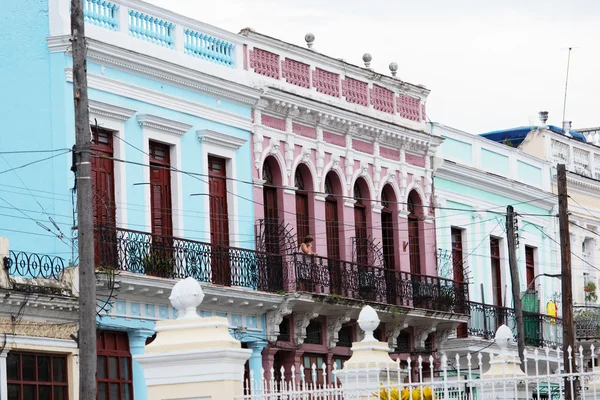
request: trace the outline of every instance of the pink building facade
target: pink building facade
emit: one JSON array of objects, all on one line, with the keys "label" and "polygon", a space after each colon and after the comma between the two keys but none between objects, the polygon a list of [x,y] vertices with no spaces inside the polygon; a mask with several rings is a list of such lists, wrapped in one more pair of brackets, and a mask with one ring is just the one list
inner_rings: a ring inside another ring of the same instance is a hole
[{"label": "pink building facade", "polygon": [[[312,364],[340,367],[350,353],[350,344],[362,334],[355,323],[360,305],[368,302],[384,312],[383,323],[376,334],[397,353],[432,352],[442,345],[464,319],[465,284],[437,278],[435,224],[432,205],[435,152],[443,139],[430,134],[425,113],[427,89],[319,54],[311,49],[294,46],[246,29],[240,33],[248,39],[244,46],[244,65],[250,85],[262,89],[263,94],[253,109],[253,173],[257,250],[284,255],[283,276],[286,297],[278,309],[267,313],[267,346],[263,351],[264,371],[278,371],[280,366],[303,365],[309,375]],[[314,256],[300,254],[300,245],[306,236],[312,236]],[[367,66],[371,56],[364,55]],[[395,66],[389,65],[395,76]]]}]

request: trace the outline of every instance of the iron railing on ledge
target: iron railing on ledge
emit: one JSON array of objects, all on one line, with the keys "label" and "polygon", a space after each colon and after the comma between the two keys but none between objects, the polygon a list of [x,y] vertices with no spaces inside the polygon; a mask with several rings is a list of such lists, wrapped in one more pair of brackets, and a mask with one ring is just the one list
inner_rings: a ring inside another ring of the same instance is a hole
[{"label": "iron railing on ledge", "polygon": [[[473,302],[469,302],[470,317],[467,328],[468,335],[474,337],[478,337],[486,339],[493,339],[498,328],[503,324],[507,325],[513,332],[516,338],[516,321],[514,309],[492,305]],[[562,319],[542,314],[523,311],[523,315],[525,335],[525,344],[529,346],[540,347],[552,347],[561,346],[563,336]]]},{"label": "iron railing on ledge", "polygon": [[9,275],[27,278],[37,278],[54,279],[58,280],[67,263],[64,259],[60,257],[34,253],[29,253],[9,250],[9,257],[4,257],[4,268],[7,269]]},{"label": "iron railing on ledge", "polygon": [[114,268],[119,270],[165,278],[181,278],[192,277],[199,281],[228,286],[236,286],[270,292],[277,292],[283,289],[283,256],[271,254],[246,249],[221,246],[185,239],[117,228],[109,226],[96,226],[96,265],[105,268]]},{"label": "iron railing on ledge", "polygon": [[600,339],[600,307],[596,306],[574,306],[574,315],[575,335],[578,340]]},{"label": "iron railing on ledge", "polygon": [[314,255],[307,255],[296,253],[294,257],[296,290],[319,294],[334,295],[353,299],[380,302],[393,305],[464,314],[468,313],[467,301],[468,297],[468,288],[466,283],[453,281],[437,277],[422,275],[369,266],[365,266],[350,262],[330,259]]}]

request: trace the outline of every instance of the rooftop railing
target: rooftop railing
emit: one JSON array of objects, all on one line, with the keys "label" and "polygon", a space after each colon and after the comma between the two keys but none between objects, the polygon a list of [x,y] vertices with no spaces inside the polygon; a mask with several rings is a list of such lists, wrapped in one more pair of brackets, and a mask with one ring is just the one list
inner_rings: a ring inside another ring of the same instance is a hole
[{"label": "rooftop railing", "polygon": [[[365,67],[352,65],[321,53],[301,47],[281,43],[277,40],[246,30],[236,34],[138,0],[83,0],[85,22],[89,25],[86,29],[91,54],[96,41],[212,75],[249,86],[274,86],[299,95],[333,103],[351,110],[421,130],[427,130],[425,105],[428,90],[420,85],[413,85],[392,77],[377,74]],[[69,9],[65,2],[58,2],[51,10],[51,36],[65,36],[69,34]],[[198,65],[197,58],[215,65]]]},{"label": "rooftop railing", "polygon": [[26,278],[31,278],[60,279],[61,274],[68,262],[64,259],[60,257],[34,253],[30,253],[10,250],[8,257],[4,257],[4,267],[10,276],[14,276]]}]

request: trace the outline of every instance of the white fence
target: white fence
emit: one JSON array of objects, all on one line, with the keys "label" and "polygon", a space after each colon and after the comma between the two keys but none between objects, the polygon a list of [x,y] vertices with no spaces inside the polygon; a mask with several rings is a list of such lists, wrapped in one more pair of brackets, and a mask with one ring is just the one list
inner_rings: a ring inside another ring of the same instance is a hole
[{"label": "white fence", "polygon": [[521,371],[518,360],[512,351],[503,350],[504,354],[492,357],[484,353],[459,355],[450,360],[444,354],[438,361],[433,358],[406,359],[407,366],[401,366],[400,360],[383,366],[369,364],[369,368],[348,367],[348,363],[342,370],[334,368],[328,372],[325,364],[320,368],[297,368],[293,366],[287,371],[281,367],[281,379],[274,380],[275,371],[269,371],[261,377],[251,376],[245,383],[245,395],[238,398],[248,400],[333,400],[362,399],[402,400],[457,399],[481,400],[486,399],[565,399],[565,393],[571,393],[571,399],[600,399],[600,371],[588,367],[588,362],[595,366],[598,356],[593,345],[585,351],[581,346],[576,354],[569,353],[570,359],[575,361],[576,371],[563,372],[563,355],[561,351],[548,349],[526,355],[525,372]]}]

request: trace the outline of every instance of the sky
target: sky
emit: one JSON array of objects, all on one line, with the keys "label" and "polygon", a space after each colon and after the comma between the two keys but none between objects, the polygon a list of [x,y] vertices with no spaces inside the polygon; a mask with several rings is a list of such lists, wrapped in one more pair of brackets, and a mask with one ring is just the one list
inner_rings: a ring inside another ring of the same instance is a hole
[{"label": "sky", "polygon": [[209,2],[197,0],[148,0],[153,4],[236,33],[246,26],[259,32],[298,45],[305,45],[304,37],[309,31],[316,36],[314,48],[320,52],[362,66],[362,56],[366,51],[373,56],[372,66],[377,72],[389,74],[388,64],[393,61],[399,63],[398,77],[407,82],[424,85],[431,90],[427,104],[428,117],[433,121],[476,134],[499,129],[539,124],[537,113],[542,110],[549,111],[549,123],[561,126],[567,65],[568,46],[572,48],[565,119],[572,121],[573,128],[600,127],[600,0],[507,0],[501,1],[479,0],[367,0],[251,0],[224,0]]}]

